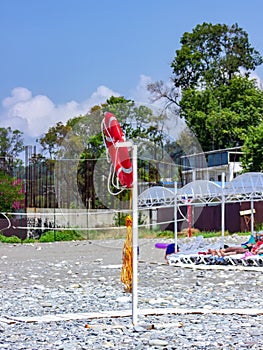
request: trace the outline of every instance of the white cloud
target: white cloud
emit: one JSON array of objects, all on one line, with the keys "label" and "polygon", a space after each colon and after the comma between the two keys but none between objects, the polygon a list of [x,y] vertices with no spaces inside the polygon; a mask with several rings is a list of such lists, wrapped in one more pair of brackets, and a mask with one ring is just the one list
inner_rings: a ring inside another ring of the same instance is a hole
[{"label": "white cloud", "polygon": [[[117,96],[123,95],[139,103],[143,103],[152,105],[163,108],[165,101],[160,100],[153,103],[151,100],[151,95],[147,89],[147,85],[153,82],[152,78],[142,74],[139,79],[137,86],[131,91],[130,96],[126,96],[117,92],[105,86],[99,86],[86,100],[79,102],[73,100],[61,105],[56,105],[51,99],[44,95],[38,95],[34,96],[30,90],[24,87],[17,87],[12,90],[10,95],[2,100],[2,108],[0,111],[0,127],[6,127],[10,126],[13,130],[18,129],[24,133],[25,140],[33,141],[48,131],[50,127],[55,126],[57,122],[65,123],[71,118],[77,116],[86,114],[93,106],[103,103],[112,95]],[[261,89],[263,85],[262,81],[254,71],[250,76],[256,79]],[[171,81],[164,83],[168,88],[171,87]]]},{"label": "white cloud", "polygon": [[2,103],[3,108],[0,117],[0,127],[6,127],[10,126],[13,130],[18,129],[23,132],[26,140],[39,137],[48,131],[49,127],[55,126],[57,122],[63,122],[64,123],[73,117],[85,114],[89,111],[92,106],[103,103],[112,95],[119,96],[118,93],[104,86],[99,86],[95,92],[86,100],[82,102],[71,101],[61,105],[55,105],[47,96],[41,95],[33,96],[32,92],[26,88],[22,87],[15,88],[11,91],[11,95],[3,100]]},{"label": "white cloud", "polygon": [[262,80],[257,73],[253,71],[253,72],[250,73],[250,75],[251,79],[255,79],[257,83],[258,87],[258,88],[262,90],[263,88],[263,82]]},{"label": "white cloud", "polygon": [[[141,74],[138,84],[132,92],[132,96],[126,96],[117,92],[105,86],[99,86],[85,101],[79,102],[73,100],[61,105],[57,105],[48,97],[44,95],[35,95],[28,89],[24,87],[17,87],[12,90],[10,96],[6,97],[2,102],[2,108],[0,111],[0,127],[6,127],[10,126],[13,130],[18,129],[23,132],[25,140],[25,144],[32,144],[38,138],[47,132],[50,127],[55,126],[57,122],[66,123],[69,119],[77,116],[86,114],[93,106],[103,103],[110,97],[123,95],[139,103],[152,104],[149,91],[147,89],[147,85],[152,82],[151,78]],[[160,106],[160,101],[154,104]]]},{"label": "white cloud", "polygon": [[146,76],[142,74],[140,77],[139,82],[134,90],[132,90],[132,96],[131,98],[135,101],[141,103],[139,102],[146,103],[150,103],[151,99],[150,93],[147,89],[147,85],[148,85],[153,82],[151,78],[152,77]]},{"label": "white cloud", "polygon": [[[263,89],[263,82],[261,78],[257,73],[256,71],[250,71],[249,74],[249,78],[255,80],[257,85],[259,89]],[[246,70],[242,68],[241,67],[240,72],[241,76],[245,76],[246,73],[247,75],[247,70]]]},{"label": "white cloud", "polygon": [[16,87],[18,88],[14,88],[11,93],[11,96],[4,99],[2,103],[4,108],[9,108],[17,103],[17,102],[30,100],[32,98],[32,94],[28,89],[21,87]]},{"label": "white cloud", "polygon": [[[151,77],[147,76],[141,74],[139,82],[136,87],[135,90],[132,91],[132,95],[131,99],[139,103],[148,104],[154,107],[163,108],[167,107],[167,99],[163,98],[153,101],[153,97],[147,88],[148,85],[154,82]],[[163,88],[168,91],[172,89],[173,85],[173,81],[169,80],[165,82],[164,83]]]}]

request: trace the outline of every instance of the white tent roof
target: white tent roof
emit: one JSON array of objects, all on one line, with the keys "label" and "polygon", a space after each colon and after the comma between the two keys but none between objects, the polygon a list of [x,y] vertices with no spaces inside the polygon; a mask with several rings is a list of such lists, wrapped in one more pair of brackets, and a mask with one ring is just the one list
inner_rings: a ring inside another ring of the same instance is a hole
[{"label": "white tent roof", "polygon": [[[205,204],[214,203],[220,203],[224,194],[225,202],[233,202],[255,200],[263,200],[263,174],[250,172],[238,176],[234,179],[226,184],[225,188],[223,189],[217,184],[213,182],[205,180],[197,180],[192,182],[177,190],[177,203],[180,205],[184,205],[187,203],[201,203]],[[139,195],[138,202],[139,207],[164,206],[170,206],[174,205],[175,195],[175,190],[159,186],[155,186],[146,190]]]},{"label": "white tent roof", "polygon": [[241,201],[250,200],[263,200],[263,174],[258,172],[249,172],[238,176],[230,182],[225,186],[224,191],[226,201],[236,201],[243,200]]},{"label": "white tent roof", "polygon": [[220,200],[221,202],[222,193],[222,189],[219,185],[207,180],[196,180],[196,181],[189,183],[183,187],[178,190],[178,197],[177,195],[178,200],[182,202],[183,203],[196,201],[203,202],[210,201],[208,202]]},{"label": "white tent roof", "polygon": [[174,204],[175,198],[175,192],[171,189],[166,188],[161,186],[153,186],[141,193],[138,198],[138,205],[139,207],[152,206],[170,206]]}]

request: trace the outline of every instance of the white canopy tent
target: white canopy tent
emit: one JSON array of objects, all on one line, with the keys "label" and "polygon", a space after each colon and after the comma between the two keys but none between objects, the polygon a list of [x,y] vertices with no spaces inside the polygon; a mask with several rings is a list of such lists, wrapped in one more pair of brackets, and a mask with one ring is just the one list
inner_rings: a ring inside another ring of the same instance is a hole
[{"label": "white canopy tent", "polygon": [[224,189],[224,194],[227,202],[249,201],[250,200],[259,201],[263,200],[263,173],[255,172],[249,172],[238,176],[231,181],[227,183]]},{"label": "white canopy tent", "polygon": [[[225,203],[245,202],[250,201],[251,205],[251,231],[253,234],[254,228],[254,201],[263,201],[263,173],[249,172],[238,176],[224,186],[224,180],[221,186],[211,181],[203,180],[197,180],[190,183],[179,189],[178,190],[176,182],[173,189],[157,186],[151,187],[140,194],[138,198],[138,208],[169,207],[174,206],[174,223],[175,243],[177,247],[177,210],[179,206],[188,205],[205,205],[221,203],[221,218],[222,240],[222,246],[224,243],[225,217]],[[224,178],[224,174],[222,174],[222,178]]]},{"label": "white canopy tent", "polygon": [[166,207],[173,206],[175,202],[175,194],[174,190],[160,186],[153,186],[144,191],[139,195],[138,200],[138,206],[141,208],[150,207],[148,208],[156,207],[160,207],[164,206]]},{"label": "white canopy tent", "polygon": [[215,183],[207,180],[197,180],[187,184],[187,185],[177,190],[177,202],[185,204],[186,202],[191,203],[199,203],[208,204],[212,202],[221,202],[222,194],[222,187]]}]

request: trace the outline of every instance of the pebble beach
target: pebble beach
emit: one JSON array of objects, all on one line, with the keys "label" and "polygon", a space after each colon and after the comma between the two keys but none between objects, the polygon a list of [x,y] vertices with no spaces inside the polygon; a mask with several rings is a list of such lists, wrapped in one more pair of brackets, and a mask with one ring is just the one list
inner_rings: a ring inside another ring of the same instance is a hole
[{"label": "pebble beach", "polygon": [[155,244],[159,240],[149,239],[139,239],[140,253],[138,265],[138,306],[139,312],[137,325],[133,324],[131,315],[132,305],[132,295],[125,292],[120,280],[123,240],[84,241],[24,244],[0,244],[0,280],[1,302],[0,325],[0,349],[16,350],[29,349],[35,350],[62,349],[66,350],[87,349],[201,349],[207,350],[222,349],[263,349],[263,300],[262,296],[263,268],[256,270],[229,269],[223,266],[217,269],[210,267],[203,269],[199,266],[190,268],[170,266],[164,262],[164,250],[155,248]]}]

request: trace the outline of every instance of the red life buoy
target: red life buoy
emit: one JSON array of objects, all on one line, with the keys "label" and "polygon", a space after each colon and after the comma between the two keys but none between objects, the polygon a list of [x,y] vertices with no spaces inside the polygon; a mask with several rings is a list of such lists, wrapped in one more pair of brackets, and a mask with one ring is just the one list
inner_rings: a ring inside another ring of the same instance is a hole
[{"label": "red life buoy", "polygon": [[105,136],[105,140],[108,151],[117,176],[122,186],[124,186],[128,188],[132,188],[133,178],[133,172],[129,154],[127,147],[122,147],[116,148],[116,143],[125,141],[123,133],[121,128],[114,114],[107,111],[104,118],[103,127],[103,131]]}]

